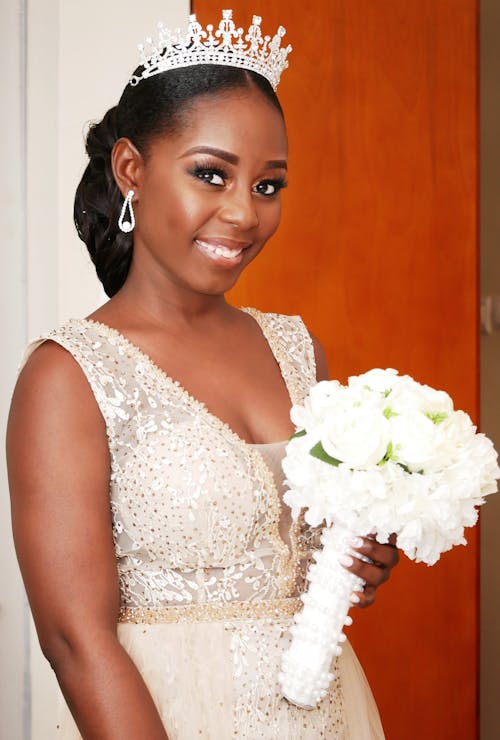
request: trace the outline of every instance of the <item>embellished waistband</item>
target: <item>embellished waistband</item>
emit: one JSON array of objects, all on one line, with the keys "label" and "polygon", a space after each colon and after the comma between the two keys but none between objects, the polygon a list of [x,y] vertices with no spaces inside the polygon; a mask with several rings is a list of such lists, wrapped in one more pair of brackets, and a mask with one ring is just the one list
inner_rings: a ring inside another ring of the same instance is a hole
[{"label": "embellished waistband", "polygon": [[301,600],[297,597],[288,597],[257,601],[235,601],[218,604],[209,603],[180,606],[136,607],[121,607],[119,614],[119,623],[152,624],[217,621],[227,619],[240,619],[293,616],[302,606]]}]

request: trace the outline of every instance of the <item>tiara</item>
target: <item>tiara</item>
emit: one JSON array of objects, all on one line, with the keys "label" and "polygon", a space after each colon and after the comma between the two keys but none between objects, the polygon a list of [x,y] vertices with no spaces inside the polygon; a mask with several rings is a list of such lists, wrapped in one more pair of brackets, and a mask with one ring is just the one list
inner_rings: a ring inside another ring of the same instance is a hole
[{"label": "tiara", "polygon": [[194,14],[190,15],[187,32],[183,33],[180,29],[170,30],[161,23],[158,24],[158,39],[155,43],[151,37],[146,39],[146,43],[138,45],[142,74],[131,76],[130,85],[136,85],[142,80],[168,70],[202,64],[213,64],[244,68],[256,72],[265,77],[276,91],[282,71],[288,67],[287,56],[292,49],[291,45],[280,47],[286,29],[280,26],[273,38],[261,35],[261,16],[253,16],[251,24],[245,36],[242,28],[237,28],[232,18],[232,10],[223,10],[221,20],[216,31],[211,23],[204,30]]}]

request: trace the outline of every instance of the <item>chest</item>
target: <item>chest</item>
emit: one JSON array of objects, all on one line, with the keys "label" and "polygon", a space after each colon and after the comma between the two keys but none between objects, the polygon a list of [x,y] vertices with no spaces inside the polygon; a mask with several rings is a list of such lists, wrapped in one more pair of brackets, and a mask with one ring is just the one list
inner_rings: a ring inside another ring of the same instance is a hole
[{"label": "chest", "polygon": [[118,554],[138,552],[149,561],[161,560],[185,568],[214,567],[241,560],[248,551],[250,542],[263,541],[278,525],[281,507],[274,477],[259,452],[243,441],[228,427],[187,394],[185,390],[174,383],[163,397],[151,396],[151,377],[138,382],[133,404],[126,404],[125,411],[110,437],[111,469],[111,501]]},{"label": "chest", "polygon": [[187,335],[182,338],[168,336],[163,338],[149,337],[144,350],[161,372],[172,379],[180,379],[182,386],[193,399],[203,399],[203,403],[212,415],[223,421],[242,439],[248,442],[271,442],[288,438],[293,431],[290,419],[291,398],[278,361],[261,331],[246,333],[228,334],[213,338]]}]

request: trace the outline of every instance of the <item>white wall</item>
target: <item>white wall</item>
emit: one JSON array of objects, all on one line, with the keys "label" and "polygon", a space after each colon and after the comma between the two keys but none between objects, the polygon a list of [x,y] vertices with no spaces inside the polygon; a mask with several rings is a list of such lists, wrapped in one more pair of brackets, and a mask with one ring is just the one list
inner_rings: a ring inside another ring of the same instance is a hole
[{"label": "white wall", "polygon": [[[25,200],[25,43],[24,0],[3,0],[0,4],[0,67],[2,74],[0,137],[2,144],[2,165],[0,169],[0,232],[2,239],[0,246],[0,309],[2,358],[0,364],[0,414],[2,435],[18,359],[26,337],[26,246],[24,222]],[[0,457],[0,732],[0,736],[14,740],[27,737],[29,716],[24,710],[25,670],[29,659],[27,609],[14,555],[10,529],[10,516],[5,465]]]},{"label": "white wall", "polygon": [[[189,0],[143,0],[139,5],[131,0],[35,0],[2,0],[0,4],[0,46],[4,110],[9,114],[0,116],[0,131],[3,157],[0,172],[0,232],[3,238],[0,250],[0,299],[3,359],[0,370],[0,416],[3,430],[19,357],[27,340],[72,316],[86,316],[104,299],[85,248],[76,235],[72,219],[74,191],[85,166],[84,133],[87,122],[99,119],[118,99],[137,60],[137,44],[153,33],[158,19],[171,26],[184,26],[189,12]],[[10,740],[52,740],[56,681],[40,652],[17,569],[11,540],[5,466],[0,465],[0,559],[0,737]]]}]

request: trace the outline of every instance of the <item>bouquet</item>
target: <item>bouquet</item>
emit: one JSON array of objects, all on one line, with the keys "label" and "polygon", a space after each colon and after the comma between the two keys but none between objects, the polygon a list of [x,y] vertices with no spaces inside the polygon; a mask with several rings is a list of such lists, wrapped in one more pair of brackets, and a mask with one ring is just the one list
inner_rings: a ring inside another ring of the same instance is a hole
[{"label": "bouquet", "polygon": [[338,560],[344,553],[351,554],[350,543],[356,537],[376,533],[378,542],[387,543],[391,534],[396,534],[398,547],[411,559],[433,565],[442,553],[459,544],[466,544],[463,528],[475,525],[485,495],[495,492],[500,472],[493,443],[484,435],[477,432],[466,412],[454,410],[451,398],[444,392],[435,390],[393,370],[374,369],[362,375],[351,377],[346,387],[335,381],[322,381],[313,387],[303,405],[292,407],[291,418],[298,430],[287,446],[283,467],[289,489],[284,497],[295,519],[306,508],[305,521],[312,526],[325,525],[321,537],[322,548],[316,552],[308,573],[309,590],[301,597],[305,607],[295,616],[291,645],[284,655],[280,679],[283,696],[298,706],[312,709],[325,695],[333,676],[330,672],[333,656],[341,653],[344,626],[353,622],[348,615],[351,593],[364,587],[362,580],[342,567]]}]

